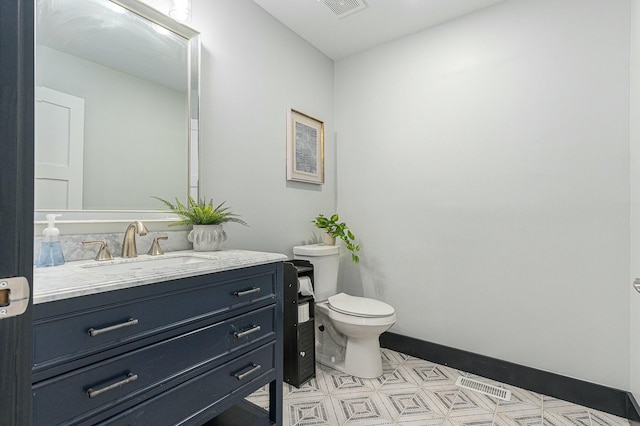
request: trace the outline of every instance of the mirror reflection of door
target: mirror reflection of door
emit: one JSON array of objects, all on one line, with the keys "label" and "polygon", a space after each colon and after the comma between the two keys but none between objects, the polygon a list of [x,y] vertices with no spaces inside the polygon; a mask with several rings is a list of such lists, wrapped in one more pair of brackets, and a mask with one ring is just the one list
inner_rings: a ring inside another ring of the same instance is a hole
[{"label": "mirror reflection of door", "polygon": [[36,91],[35,132],[35,209],[60,209],[81,210],[83,206],[83,162],[84,140],[84,99],[44,87],[37,87]]},{"label": "mirror reflection of door", "polygon": [[[36,85],[84,99],[84,138],[82,196],[81,205],[69,197],[76,192],[71,187],[74,181],[56,176],[43,178],[42,170],[36,170],[36,209],[41,211],[82,210],[156,210],[162,207],[152,196],[172,199],[176,196],[184,199],[189,188],[189,155],[190,121],[197,121],[198,62],[193,60],[198,54],[197,32],[178,25],[168,17],[140,2],[133,0],[112,1],[108,0],[36,0]],[[63,152],[61,139],[54,144],[47,140],[47,150],[59,158]],[[38,118],[48,113],[53,104],[38,102]],[[38,157],[48,164],[51,159],[41,151],[42,138],[37,138]],[[66,120],[56,118],[46,124],[63,133],[66,129],[55,128]],[[192,132],[192,138],[197,144],[197,133]],[[53,111],[60,116],[66,111]],[[48,134],[49,130],[38,134]]]}]

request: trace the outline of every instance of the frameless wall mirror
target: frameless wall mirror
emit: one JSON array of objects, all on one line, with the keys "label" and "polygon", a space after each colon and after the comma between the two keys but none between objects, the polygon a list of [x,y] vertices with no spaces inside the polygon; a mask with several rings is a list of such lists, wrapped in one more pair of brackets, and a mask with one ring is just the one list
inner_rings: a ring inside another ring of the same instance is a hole
[{"label": "frameless wall mirror", "polygon": [[172,199],[177,196],[184,200],[189,193],[197,198],[197,168],[199,80],[199,34],[141,2],[133,0],[36,0],[36,98],[35,191],[36,221],[49,212],[67,212],[65,219],[106,220],[116,210],[121,220],[130,210],[132,219],[145,219],[143,211],[159,210],[163,206],[151,196]]}]

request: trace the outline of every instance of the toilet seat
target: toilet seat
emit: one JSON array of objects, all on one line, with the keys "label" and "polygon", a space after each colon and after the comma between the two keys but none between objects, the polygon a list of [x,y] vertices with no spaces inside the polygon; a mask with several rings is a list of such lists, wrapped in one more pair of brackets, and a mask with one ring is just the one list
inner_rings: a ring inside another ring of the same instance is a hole
[{"label": "toilet seat", "polygon": [[333,310],[347,315],[351,315],[360,317],[373,318],[387,317],[392,315],[396,312],[393,307],[385,303],[378,300],[368,298],[352,296],[343,293],[339,293],[328,298],[328,306]]}]

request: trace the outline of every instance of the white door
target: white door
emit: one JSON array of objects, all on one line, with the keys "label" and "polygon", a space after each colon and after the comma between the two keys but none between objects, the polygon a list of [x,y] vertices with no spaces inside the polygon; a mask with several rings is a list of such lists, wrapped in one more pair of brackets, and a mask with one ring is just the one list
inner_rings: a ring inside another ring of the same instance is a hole
[{"label": "white door", "polygon": [[67,209],[82,209],[83,203],[83,161],[84,139],[84,99],[44,87],[36,87],[35,124],[35,209],[46,209],[50,210]]}]

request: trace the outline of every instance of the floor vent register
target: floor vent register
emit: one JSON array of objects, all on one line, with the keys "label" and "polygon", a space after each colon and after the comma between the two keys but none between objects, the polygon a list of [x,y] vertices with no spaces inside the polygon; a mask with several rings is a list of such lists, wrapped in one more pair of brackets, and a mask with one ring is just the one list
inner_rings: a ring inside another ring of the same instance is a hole
[{"label": "floor vent register", "polygon": [[511,391],[495,386],[484,383],[480,381],[461,376],[457,378],[456,384],[457,386],[477,392],[500,399],[506,401],[510,401],[511,397]]}]

